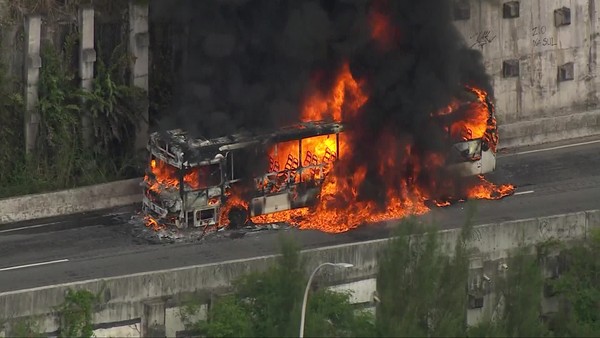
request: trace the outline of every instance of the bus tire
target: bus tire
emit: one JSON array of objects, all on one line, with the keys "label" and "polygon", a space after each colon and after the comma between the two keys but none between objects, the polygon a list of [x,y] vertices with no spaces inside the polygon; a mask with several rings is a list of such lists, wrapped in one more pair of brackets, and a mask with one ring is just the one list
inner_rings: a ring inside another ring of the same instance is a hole
[{"label": "bus tire", "polygon": [[228,215],[229,223],[229,227],[233,229],[239,228],[245,226],[248,220],[248,211],[246,208],[240,207],[233,207],[230,211]]}]

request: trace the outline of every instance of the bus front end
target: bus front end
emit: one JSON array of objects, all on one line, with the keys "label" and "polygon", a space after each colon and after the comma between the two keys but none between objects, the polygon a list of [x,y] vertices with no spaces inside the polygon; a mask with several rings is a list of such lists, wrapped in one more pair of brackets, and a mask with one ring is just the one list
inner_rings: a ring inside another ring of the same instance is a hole
[{"label": "bus front end", "polygon": [[144,181],[143,210],[147,225],[157,228],[173,226],[182,229],[193,227],[201,227],[217,225],[219,221],[219,210],[222,200],[223,191],[222,186],[223,179],[222,174],[222,158],[218,157],[192,164],[183,159],[183,152],[176,142],[171,142],[184,135],[178,131],[170,131],[170,141],[165,141],[156,133],[152,134],[147,148],[149,152],[149,162]]}]

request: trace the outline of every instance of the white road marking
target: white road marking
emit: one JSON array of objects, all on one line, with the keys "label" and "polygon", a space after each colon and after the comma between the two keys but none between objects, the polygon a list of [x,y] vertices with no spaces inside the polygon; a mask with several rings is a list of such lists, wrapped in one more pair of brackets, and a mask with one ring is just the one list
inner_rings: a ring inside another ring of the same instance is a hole
[{"label": "white road marking", "polygon": [[[0,230],[0,234],[2,233],[6,233],[24,230],[38,228],[44,227],[48,226],[62,223],[62,221],[58,221],[54,222],[46,223],[34,225],[15,228],[12,229]],[[128,214],[132,214],[130,213],[132,212],[128,211],[127,212],[123,212],[108,214],[108,216],[118,216]]]},{"label": "white road marking", "polygon": [[44,262],[34,263],[17,266],[2,268],[0,268],[0,271],[6,271],[19,269],[31,267],[46,265],[64,262],[68,262],[70,260],[66,259],[62,259],[58,260]]},{"label": "white road marking", "polygon": [[0,233],[4,233],[17,231],[29,229],[38,228],[56,224],[63,223],[59,221],[56,222],[52,222],[48,223],[40,224],[29,226],[14,228],[12,229],[0,230]]},{"label": "white road marking", "polygon": [[512,195],[521,195],[533,193],[535,192],[532,190],[528,190],[530,191],[524,191],[516,192]]},{"label": "white road marking", "polygon": [[600,140],[595,140],[593,141],[583,142],[579,143],[571,144],[540,149],[534,150],[525,151],[512,154],[507,154],[501,157],[506,157],[510,156],[527,154],[532,153],[548,151],[566,148],[579,146],[597,143],[600,143]]}]

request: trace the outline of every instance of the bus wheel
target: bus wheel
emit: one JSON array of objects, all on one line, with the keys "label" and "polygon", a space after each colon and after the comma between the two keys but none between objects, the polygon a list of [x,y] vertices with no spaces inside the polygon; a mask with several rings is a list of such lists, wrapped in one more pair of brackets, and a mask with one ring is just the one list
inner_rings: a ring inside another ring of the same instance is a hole
[{"label": "bus wheel", "polygon": [[248,219],[248,210],[244,208],[240,207],[233,207],[230,211],[228,217],[230,224],[229,222],[229,227],[233,229],[241,227],[243,227],[246,223]]}]

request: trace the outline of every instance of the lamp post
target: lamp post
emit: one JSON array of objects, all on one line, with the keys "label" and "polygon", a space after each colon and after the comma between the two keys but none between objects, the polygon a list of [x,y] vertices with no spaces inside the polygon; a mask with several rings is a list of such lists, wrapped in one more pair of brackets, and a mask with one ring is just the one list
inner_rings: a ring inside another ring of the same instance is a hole
[{"label": "lamp post", "polygon": [[316,274],[321,268],[325,266],[329,266],[341,268],[349,268],[355,265],[348,263],[333,263],[327,262],[321,264],[314,269],[310,276],[305,290],[302,307],[301,318],[299,338],[304,338],[304,333],[305,315],[308,295],[311,283],[313,279]]}]

